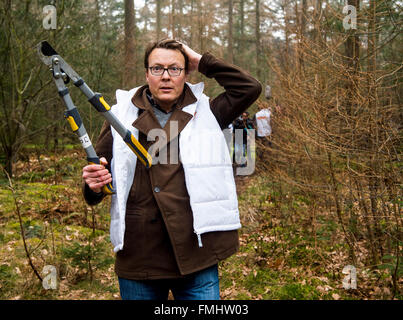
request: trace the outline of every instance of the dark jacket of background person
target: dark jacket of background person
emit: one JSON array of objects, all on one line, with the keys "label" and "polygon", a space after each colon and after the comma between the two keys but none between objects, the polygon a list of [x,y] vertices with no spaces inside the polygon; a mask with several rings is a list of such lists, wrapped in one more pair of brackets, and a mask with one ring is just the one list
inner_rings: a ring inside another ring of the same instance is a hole
[{"label": "dark jacket of background person", "polygon": [[236,119],[233,125],[233,129],[242,129],[243,131],[243,135],[242,133],[243,139],[243,144],[247,145],[247,138],[248,132],[247,130],[256,128],[252,120],[248,118],[248,119],[245,120],[241,119]]}]

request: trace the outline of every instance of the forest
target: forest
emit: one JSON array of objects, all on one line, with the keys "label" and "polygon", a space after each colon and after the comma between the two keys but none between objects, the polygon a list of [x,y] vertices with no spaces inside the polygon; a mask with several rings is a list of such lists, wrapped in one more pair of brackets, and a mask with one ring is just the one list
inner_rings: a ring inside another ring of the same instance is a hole
[{"label": "forest", "polygon": [[[111,106],[116,103],[116,89],[130,89],[145,83],[144,52],[149,43],[164,38],[178,39],[200,54],[208,52],[247,71],[265,87],[271,86],[272,97],[267,99],[264,92],[248,110],[251,116],[261,109],[271,108],[272,132],[267,143],[256,141],[256,163],[253,175],[235,176],[242,227],[239,231],[241,250],[219,265],[221,300],[399,300],[403,298],[402,131],[403,21],[401,0],[142,0],[2,0],[0,9],[0,299],[120,299],[118,282],[114,270],[114,252],[109,240],[109,200],[95,206],[86,205],[82,195],[82,169],[86,164],[86,153],[64,117],[65,105],[58,94],[49,70],[38,57],[37,46],[41,41],[48,41],[96,93],[100,92]],[[95,144],[104,120],[91,106],[84,95],[70,83],[70,94],[81,115],[90,139]],[[196,72],[190,78],[191,83],[205,82],[205,94],[213,98],[225,90],[214,81]],[[55,277],[50,283],[45,282],[52,273]]]}]

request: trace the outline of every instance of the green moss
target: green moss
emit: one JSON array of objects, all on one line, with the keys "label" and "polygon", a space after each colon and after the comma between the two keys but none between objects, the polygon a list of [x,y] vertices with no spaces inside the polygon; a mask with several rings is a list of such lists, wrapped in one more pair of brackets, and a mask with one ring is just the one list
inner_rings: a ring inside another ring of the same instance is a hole
[{"label": "green moss", "polygon": [[17,277],[12,267],[8,265],[4,264],[3,264],[1,265],[0,266],[0,298],[5,299],[9,298],[9,294],[13,291]]},{"label": "green moss", "polygon": [[251,300],[250,296],[244,292],[241,292],[237,294],[235,298],[237,300]]},{"label": "green moss", "polygon": [[290,283],[283,286],[282,286],[278,293],[279,297],[279,299],[294,300],[315,300],[320,298],[320,294],[314,287],[307,285],[303,285],[299,283]]}]

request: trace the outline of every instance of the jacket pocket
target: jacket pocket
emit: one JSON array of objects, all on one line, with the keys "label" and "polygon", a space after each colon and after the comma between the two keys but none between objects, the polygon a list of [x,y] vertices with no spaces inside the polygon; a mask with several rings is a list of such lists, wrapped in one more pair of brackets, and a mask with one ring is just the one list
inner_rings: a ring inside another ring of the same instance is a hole
[{"label": "jacket pocket", "polygon": [[125,219],[126,225],[124,237],[124,249],[118,252],[119,258],[119,269],[122,270],[142,271],[144,267],[144,248],[146,243],[145,232],[145,220],[143,216],[140,211],[131,211],[127,211]]}]

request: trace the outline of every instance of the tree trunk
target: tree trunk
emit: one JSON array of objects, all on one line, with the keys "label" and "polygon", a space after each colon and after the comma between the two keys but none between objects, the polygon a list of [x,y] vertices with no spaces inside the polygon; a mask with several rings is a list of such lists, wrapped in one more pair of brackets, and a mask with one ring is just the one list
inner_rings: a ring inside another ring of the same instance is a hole
[{"label": "tree trunk", "polygon": [[196,28],[195,27],[195,23],[194,19],[195,13],[195,0],[192,0],[191,3],[191,22],[190,39],[190,44],[191,48],[194,48],[194,36]]},{"label": "tree trunk", "polygon": [[[302,0],[302,7],[299,16],[299,24],[298,33],[299,37],[298,46],[298,69],[301,76],[304,70],[304,62],[303,51],[304,51],[303,44],[304,40],[305,42],[306,30],[306,20],[307,4],[307,0]],[[296,11],[296,17],[297,15],[297,9]]]},{"label": "tree trunk", "polygon": [[143,29],[144,33],[142,34],[147,35],[148,31],[149,18],[148,1],[149,0],[145,0],[144,8],[146,8],[146,11],[144,17],[144,27]]},{"label": "tree trunk", "polygon": [[[349,76],[347,82],[347,90],[350,91],[348,95],[348,100],[346,104],[346,111],[348,115],[351,115],[353,104],[352,98],[354,95],[354,91],[357,86],[357,75],[359,67],[360,48],[359,41],[360,41],[359,36],[354,29],[349,29],[349,34],[345,46],[345,50],[346,62]],[[353,5],[357,10],[357,15],[358,13],[360,4],[360,0],[348,0],[348,5]]]},{"label": "tree trunk", "polygon": [[123,86],[129,89],[134,87],[136,83],[136,63],[135,54],[136,50],[135,27],[135,15],[134,0],[125,0],[125,53]]},{"label": "tree trunk", "polygon": [[244,67],[244,54],[245,40],[244,36],[245,22],[245,2],[244,0],[240,0],[240,5],[239,3],[240,8],[239,17],[240,21],[239,22],[239,36],[237,45],[238,51],[238,61],[235,62],[236,64],[241,66]]},{"label": "tree trunk", "polygon": [[316,0],[315,8],[314,21],[314,42],[319,46],[317,47],[321,47],[323,46],[323,42],[321,34],[321,30],[322,26],[321,27],[322,13],[322,0]]},{"label": "tree trunk", "polygon": [[380,183],[379,179],[380,173],[380,165],[379,161],[380,157],[379,152],[379,112],[378,107],[376,75],[377,65],[377,49],[376,10],[377,6],[375,0],[371,0],[368,25],[368,56],[369,60],[368,67],[368,111],[370,114],[370,123],[372,127],[369,131],[371,135],[369,139],[371,152],[369,179],[369,185],[371,209],[371,213],[374,219],[374,229],[380,255],[383,256],[383,249],[382,240],[383,236],[380,227],[378,208],[378,191]]},{"label": "tree trunk", "polygon": [[199,51],[202,52],[204,51],[204,43],[203,39],[204,35],[204,25],[202,17],[203,17],[203,7],[200,1],[195,2],[197,3],[198,21],[198,27],[199,31],[198,35],[199,39]]},{"label": "tree trunk", "polygon": [[99,43],[101,31],[100,16],[100,9],[99,0],[96,0],[95,3],[95,11],[96,19],[95,17],[96,29],[96,39],[97,43]]},{"label": "tree trunk", "polygon": [[289,73],[289,44],[290,30],[289,15],[288,2],[284,4],[283,3],[282,8],[284,16],[284,26],[285,44],[285,48],[283,57],[285,73]]},{"label": "tree trunk", "polygon": [[228,62],[232,64],[233,62],[233,2],[234,1],[230,0],[228,2]]},{"label": "tree trunk", "polygon": [[163,0],[156,0],[156,40],[159,41],[161,37],[161,1]]},{"label": "tree trunk", "polygon": [[177,20],[176,18],[177,28],[177,36],[179,40],[184,40],[182,39],[183,35],[182,32],[183,18],[184,14],[183,13],[183,0],[179,0],[178,3],[178,10],[179,14]]},{"label": "tree trunk", "polygon": [[258,80],[262,79],[261,78],[261,56],[260,58],[261,53],[260,34],[260,0],[255,0],[255,36],[256,56],[256,72]]},{"label": "tree trunk", "polygon": [[171,11],[170,15],[171,35],[172,35],[171,38],[174,39],[175,39],[176,35],[175,24],[175,18],[176,20],[175,13],[175,0],[171,0]]}]

